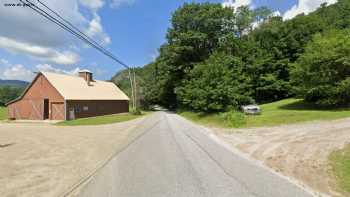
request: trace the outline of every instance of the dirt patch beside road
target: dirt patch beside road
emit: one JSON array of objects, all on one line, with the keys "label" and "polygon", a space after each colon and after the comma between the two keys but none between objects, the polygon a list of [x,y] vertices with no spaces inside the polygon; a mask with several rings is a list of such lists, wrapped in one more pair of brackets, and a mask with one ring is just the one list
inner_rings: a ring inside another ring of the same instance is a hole
[{"label": "dirt patch beside road", "polygon": [[124,147],[139,134],[137,129],[144,118],[131,121],[112,125],[81,127],[62,127],[39,124],[0,124],[0,156],[0,194],[5,197],[20,196],[34,196],[38,197],[42,196],[46,197],[59,195],[66,191],[79,181],[105,162],[114,153]]},{"label": "dirt patch beside road", "polygon": [[270,167],[283,174],[294,178],[301,181],[317,191],[333,196],[342,196],[334,190],[335,186],[334,180],[330,175],[329,171],[328,156],[332,151],[343,148],[345,144],[350,143],[350,119],[344,119],[333,121],[315,122],[266,128],[238,129],[224,129],[212,128],[222,139],[255,158],[262,161]]}]

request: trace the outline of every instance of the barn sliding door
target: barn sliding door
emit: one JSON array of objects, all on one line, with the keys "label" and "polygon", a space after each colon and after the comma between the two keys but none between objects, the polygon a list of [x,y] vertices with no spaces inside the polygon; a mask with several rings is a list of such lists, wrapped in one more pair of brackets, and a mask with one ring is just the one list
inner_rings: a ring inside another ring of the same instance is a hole
[{"label": "barn sliding door", "polygon": [[63,120],[65,119],[64,115],[65,117],[65,112],[64,103],[51,103],[51,119],[54,120]]}]

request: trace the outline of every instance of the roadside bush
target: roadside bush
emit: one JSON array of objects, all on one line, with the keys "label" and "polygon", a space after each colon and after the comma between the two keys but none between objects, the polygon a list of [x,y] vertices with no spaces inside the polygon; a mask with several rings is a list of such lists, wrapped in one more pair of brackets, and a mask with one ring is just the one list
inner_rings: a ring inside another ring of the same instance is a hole
[{"label": "roadside bush", "polygon": [[342,105],[349,105],[350,103],[350,77],[349,77],[345,80],[341,81],[338,85],[337,90],[337,94],[336,98],[338,103]]},{"label": "roadside bush", "polygon": [[132,111],[131,109],[131,114],[134,115],[142,115],[142,113],[140,109],[133,109]]},{"label": "roadside bush", "polygon": [[319,105],[326,106],[336,105],[337,103],[337,102],[334,98],[336,94],[336,90],[333,86],[325,85],[323,86],[321,86],[312,88],[305,93],[305,101]]},{"label": "roadside bush", "polygon": [[243,113],[236,111],[228,111],[230,112],[225,112],[220,114],[220,115],[225,121],[225,125],[229,126],[230,127],[240,127],[246,124],[246,122],[245,115]]}]

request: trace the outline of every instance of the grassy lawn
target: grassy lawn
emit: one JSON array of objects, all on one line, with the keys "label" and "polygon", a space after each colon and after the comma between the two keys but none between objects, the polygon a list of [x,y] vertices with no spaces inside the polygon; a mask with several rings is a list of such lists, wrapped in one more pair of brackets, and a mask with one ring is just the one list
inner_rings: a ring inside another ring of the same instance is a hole
[{"label": "grassy lawn", "polygon": [[1,107],[0,105],[0,120],[4,120],[7,119],[7,108],[5,107]]},{"label": "grassy lawn", "polygon": [[332,172],[334,176],[336,179],[339,190],[340,190],[348,195],[350,194],[350,145],[348,145],[342,150],[336,151],[332,153],[329,157],[330,164],[332,168]]},{"label": "grassy lawn", "polygon": [[220,113],[208,114],[189,112],[179,112],[179,114],[183,116],[196,122],[204,124],[209,126],[230,127],[240,127],[238,128],[254,127],[271,126],[295,123],[300,122],[316,120],[330,120],[343,118],[350,117],[350,109],[338,109],[320,108],[311,104],[306,103],[302,100],[298,99],[286,99],[277,102],[261,105],[262,113],[261,115],[253,116],[247,116],[242,114],[238,112],[230,112],[228,116],[227,113]]},{"label": "grassy lawn", "polygon": [[142,117],[148,113],[143,112],[142,115],[134,115],[130,113],[126,114],[111,115],[105,116],[96,117],[90,118],[79,119],[70,121],[65,121],[57,123],[56,125],[63,126],[74,126],[93,125],[98,125],[109,124],[127,121]]}]

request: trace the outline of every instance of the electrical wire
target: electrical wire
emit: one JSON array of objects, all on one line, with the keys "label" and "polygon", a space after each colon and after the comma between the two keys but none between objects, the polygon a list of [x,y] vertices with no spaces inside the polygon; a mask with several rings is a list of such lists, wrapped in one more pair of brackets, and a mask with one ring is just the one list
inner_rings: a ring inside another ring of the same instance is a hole
[{"label": "electrical wire", "polygon": [[[44,17],[57,25],[63,29],[67,31],[86,43],[99,51],[105,55],[109,57],[121,65],[128,69],[130,69],[130,66],[127,65],[117,58],[111,53],[100,45],[98,44],[93,44],[98,42],[95,41],[89,37],[85,34],[82,34],[85,36],[83,36],[79,33],[81,32],[80,30],[77,32],[51,15],[44,10],[37,6],[35,4],[28,0],[25,1],[28,3],[28,7],[29,7],[36,12]],[[23,0],[19,0],[23,3],[24,3]],[[78,28],[74,27],[74,28],[78,30]]]},{"label": "electrical wire", "polygon": [[[132,68],[117,58],[110,52],[95,41],[76,27],[75,26],[52,9],[39,0],[37,0],[39,3],[63,21],[64,22],[62,22],[53,16],[30,1],[26,0],[28,7],[29,7],[36,12],[47,19],[54,23],[60,27],[86,43],[91,46],[105,55],[109,57],[121,65],[129,70],[129,76],[132,94],[133,100],[133,107],[136,108],[135,101],[136,103],[136,98],[134,98],[134,94],[136,87],[134,87],[133,82],[131,78],[131,72]],[[23,0],[20,0],[20,2],[24,3]],[[65,22],[66,24],[62,23]]]}]

